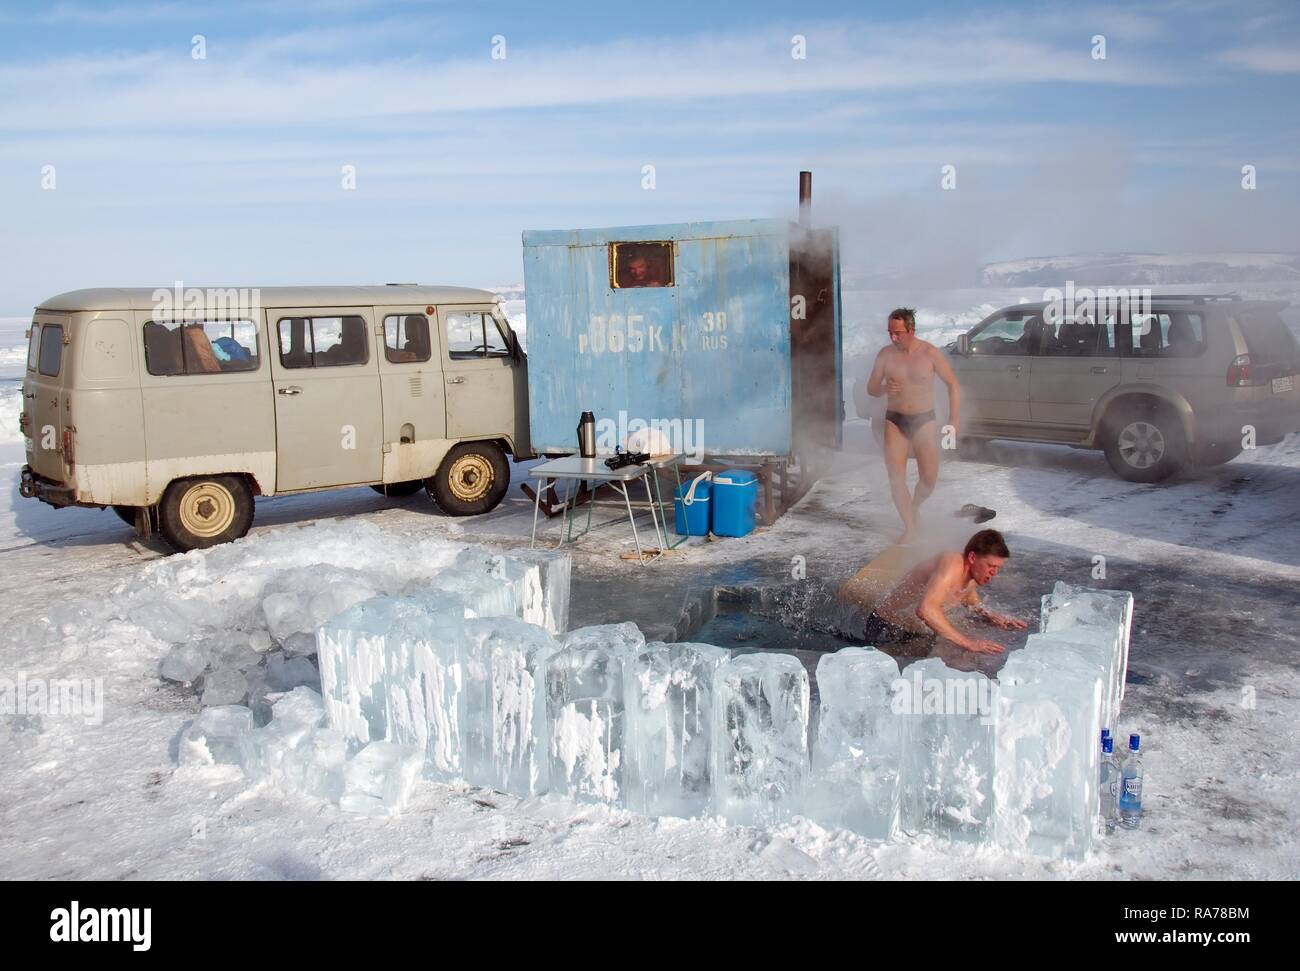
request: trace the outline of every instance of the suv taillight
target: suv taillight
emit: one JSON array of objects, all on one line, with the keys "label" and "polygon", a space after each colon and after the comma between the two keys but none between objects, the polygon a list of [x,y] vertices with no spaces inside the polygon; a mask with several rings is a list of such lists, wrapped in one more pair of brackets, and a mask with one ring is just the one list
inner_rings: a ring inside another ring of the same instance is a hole
[{"label": "suv taillight", "polygon": [[1258,383],[1254,378],[1251,358],[1249,354],[1236,356],[1229,365],[1226,376],[1226,382],[1229,387],[1242,387],[1251,386]]}]

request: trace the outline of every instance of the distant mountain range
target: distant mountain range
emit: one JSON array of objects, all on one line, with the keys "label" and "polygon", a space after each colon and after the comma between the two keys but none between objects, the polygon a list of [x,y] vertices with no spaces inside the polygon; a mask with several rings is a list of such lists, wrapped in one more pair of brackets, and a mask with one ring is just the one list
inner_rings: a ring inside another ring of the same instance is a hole
[{"label": "distant mountain range", "polygon": [[1233,253],[1177,254],[1106,253],[1048,257],[1037,257],[987,264],[982,271],[983,285],[1005,287],[1030,286],[1062,286],[1067,279],[1079,286],[1159,286],[1179,284],[1205,285],[1300,282],[1300,255],[1292,253]]}]

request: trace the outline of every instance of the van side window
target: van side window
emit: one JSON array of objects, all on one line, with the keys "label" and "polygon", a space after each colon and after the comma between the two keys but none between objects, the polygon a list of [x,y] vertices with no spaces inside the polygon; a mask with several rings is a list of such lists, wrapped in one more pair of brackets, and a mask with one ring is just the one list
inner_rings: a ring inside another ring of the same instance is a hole
[{"label": "van side window", "polygon": [[448,353],[451,359],[469,359],[489,357],[510,357],[510,343],[491,313],[475,311],[449,313],[445,315]]},{"label": "van side window", "polygon": [[147,371],[153,375],[162,376],[251,371],[259,367],[257,327],[253,321],[245,319],[184,322],[170,321],[149,321],[144,326],[144,343]]},{"label": "van side window", "polygon": [[358,315],[300,318],[281,318],[278,323],[281,363],[286,368],[320,367],[362,365],[368,363],[368,334],[364,319]]},{"label": "van side window", "polygon": [[1013,311],[991,321],[971,336],[970,350],[972,354],[1027,355],[1032,352],[1042,326],[1041,316],[1034,311]]},{"label": "van side window", "polygon": [[1127,353],[1134,357],[1188,357],[1200,355],[1205,349],[1204,326],[1201,314],[1183,311],[1175,311],[1171,313],[1134,314],[1131,322],[1131,341],[1126,348]]},{"label": "van side window", "polygon": [[41,375],[55,377],[60,374],[63,343],[63,327],[59,325],[46,324],[40,330],[40,346],[38,370]]},{"label": "van side window", "polygon": [[40,337],[39,336],[40,326],[33,322],[30,329],[28,354],[27,359],[27,370],[32,371],[36,370],[38,360],[39,344]]},{"label": "van side window", "polygon": [[431,344],[428,318],[423,315],[412,314],[410,315],[390,315],[385,317],[383,322],[386,359],[391,363],[428,362],[431,356]]}]

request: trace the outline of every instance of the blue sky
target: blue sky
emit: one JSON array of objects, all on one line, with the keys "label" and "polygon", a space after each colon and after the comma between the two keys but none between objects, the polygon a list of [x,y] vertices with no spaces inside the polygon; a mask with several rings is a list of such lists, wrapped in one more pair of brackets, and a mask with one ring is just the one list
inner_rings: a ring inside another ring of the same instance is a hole
[{"label": "blue sky", "polygon": [[[240,285],[412,281],[491,286],[521,280],[521,230],[791,215],[798,169],[814,170],[817,219],[845,227],[845,270],[868,273],[882,265],[941,267],[940,282],[959,284],[987,260],[1098,250],[1298,250],[1300,219],[1300,9],[1290,0],[1159,0],[1147,4],[649,3],[641,6],[573,3],[185,2],[0,4],[0,311],[19,316],[47,295],[82,286],[228,283]],[[1257,190],[1240,189],[1244,164],[1257,166]],[[957,190],[940,189],[942,166],[956,166]],[[795,34],[806,37],[807,58],[790,57]],[[344,165],[356,166],[356,189],[341,188]],[[1106,37],[1106,60],[1090,56],[1096,34]],[[492,59],[493,35],[505,36],[505,59]],[[644,165],[655,166],[655,189],[641,187]],[[206,59],[191,56],[196,33],[204,36]],[[44,166],[54,166],[55,188],[42,188]]]}]

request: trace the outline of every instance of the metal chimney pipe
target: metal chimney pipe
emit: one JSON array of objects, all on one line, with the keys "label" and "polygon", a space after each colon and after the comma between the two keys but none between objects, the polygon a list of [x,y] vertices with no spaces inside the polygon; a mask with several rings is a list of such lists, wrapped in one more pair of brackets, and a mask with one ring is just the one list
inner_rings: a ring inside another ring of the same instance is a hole
[{"label": "metal chimney pipe", "polygon": [[799,225],[804,229],[810,228],[811,218],[812,173],[808,171],[800,171],[799,176]]}]

